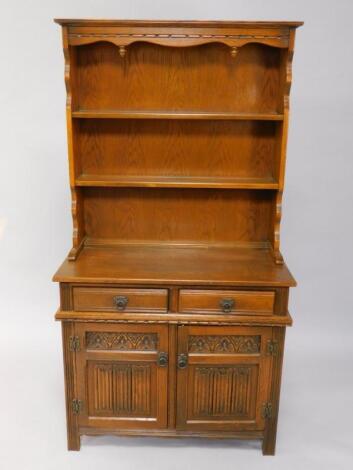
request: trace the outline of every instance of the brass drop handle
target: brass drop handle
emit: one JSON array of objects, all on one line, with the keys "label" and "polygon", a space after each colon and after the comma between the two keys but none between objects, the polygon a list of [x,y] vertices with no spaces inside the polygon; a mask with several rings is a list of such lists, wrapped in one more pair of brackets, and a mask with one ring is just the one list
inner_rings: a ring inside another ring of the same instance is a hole
[{"label": "brass drop handle", "polygon": [[230,313],[234,307],[235,305],[235,300],[230,298],[220,299],[220,306],[221,308],[224,313]]},{"label": "brass drop handle", "polygon": [[128,297],[124,296],[114,296],[113,299],[113,301],[118,310],[122,311],[123,310],[125,309],[128,303]]},{"label": "brass drop handle", "polygon": [[187,354],[183,354],[183,353],[178,355],[178,362],[177,360],[178,366],[181,370],[182,369],[186,368],[187,366],[188,361]]},{"label": "brass drop handle", "polygon": [[160,367],[166,367],[168,364],[168,353],[164,352],[159,352],[157,362]]}]

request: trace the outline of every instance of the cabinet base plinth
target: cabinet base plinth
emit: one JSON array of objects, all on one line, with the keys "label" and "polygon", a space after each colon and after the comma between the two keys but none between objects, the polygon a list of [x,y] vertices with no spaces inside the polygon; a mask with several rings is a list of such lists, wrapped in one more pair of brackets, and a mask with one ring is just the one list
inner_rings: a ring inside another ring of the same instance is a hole
[{"label": "cabinet base plinth", "polygon": [[240,432],[214,431],[202,432],[178,430],[167,429],[155,430],[146,430],[126,429],[122,430],[112,429],[103,429],[81,428],[80,433],[81,436],[99,436],[103,435],[127,437],[154,437],[177,438],[197,438],[220,439],[252,440],[259,440],[263,439],[263,431]]}]

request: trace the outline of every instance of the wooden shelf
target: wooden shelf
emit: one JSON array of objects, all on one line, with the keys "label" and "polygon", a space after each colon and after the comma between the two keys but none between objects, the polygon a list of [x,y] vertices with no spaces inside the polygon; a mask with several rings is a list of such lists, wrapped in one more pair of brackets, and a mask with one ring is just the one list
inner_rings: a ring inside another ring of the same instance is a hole
[{"label": "wooden shelf", "polygon": [[283,121],[283,114],[273,113],[250,113],[228,112],[213,112],[191,111],[155,111],[153,110],[149,111],[135,110],[137,111],[127,110],[78,110],[72,112],[72,118],[99,119],[179,119],[190,120],[188,119],[201,120],[244,120]]},{"label": "wooden shelf", "polygon": [[176,188],[214,188],[245,189],[276,190],[279,186],[277,182],[271,177],[265,178],[247,178],[225,177],[179,177],[157,176],[148,176],[144,177],[136,176],[104,175],[80,175],[76,180],[75,185],[83,187],[127,187]]},{"label": "wooden shelf", "polygon": [[54,276],[54,282],[79,282],[135,284],[165,284],[194,285],[269,286],[278,286],[287,287],[296,285],[295,281],[285,265],[276,265],[273,261],[273,254],[266,243],[262,244],[257,243],[229,246],[213,246],[209,244],[190,245],[134,243],[126,244],[109,245],[109,240],[87,240],[81,252],[75,262],[66,260]]}]

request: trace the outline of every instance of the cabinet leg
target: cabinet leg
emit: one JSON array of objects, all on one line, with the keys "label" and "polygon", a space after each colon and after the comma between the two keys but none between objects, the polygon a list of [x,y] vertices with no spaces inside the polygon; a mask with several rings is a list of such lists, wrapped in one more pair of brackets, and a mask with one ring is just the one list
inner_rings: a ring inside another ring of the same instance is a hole
[{"label": "cabinet leg", "polygon": [[265,430],[265,435],[263,439],[262,447],[262,451],[263,455],[271,455],[271,456],[275,455],[276,442],[277,426],[277,420],[276,418],[276,423],[268,423]]},{"label": "cabinet leg", "polygon": [[262,448],[263,455],[275,455],[276,441],[278,417],[280,392],[282,368],[285,334],[285,328],[281,327],[273,327],[273,339],[278,343],[278,350],[276,355],[272,359],[271,385],[270,390],[270,401],[272,409],[272,414],[266,420],[266,422]]},{"label": "cabinet leg", "polygon": [[73,399],[76,397],[75,376],[75,358],[74,353],[70,349],[70,337],[74,335],[74,327],[72,322],[62,322],[62,334],[64,358],[65,382],[66,413],[67,423],[67,434],[68,450],[73,450],[77,451],[80,450],[80,437],[77,419],[77,415],[73,414],[72,403]]},{"label": "cabinet leg", "polygon": [[80,436],[78,432],[71,429],[70,431],[68,428],[67,436],[68,446],[68,450],[71,451],[79,451],[80,449]]}]

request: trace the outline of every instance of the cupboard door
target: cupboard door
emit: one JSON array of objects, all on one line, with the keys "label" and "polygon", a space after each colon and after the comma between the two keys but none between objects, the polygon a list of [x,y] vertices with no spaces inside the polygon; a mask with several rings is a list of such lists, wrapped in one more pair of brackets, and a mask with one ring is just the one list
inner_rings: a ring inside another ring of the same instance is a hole
[{"label": "cupboard door", "polygon": [[79,415],[79,425],[85,427],[117,428],[162,428],[167,426],[168,333],[168,327],[164,325],[102,324],[89,323],[76,325],[76,331],[80,340],[80,350],[77,355],[78,398],[81,402],[81,409]]},{"label": "cupboard door", "polygon": [[267,343],[271,336],[271,328],[261,327],[181,326],[178,330],[177,415],[177,429],[204,431],[211,430],[236,431],[247,430],[264,430],[263,407],[269,397],[269,384],[270,358],[266,352]]}]

